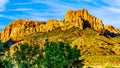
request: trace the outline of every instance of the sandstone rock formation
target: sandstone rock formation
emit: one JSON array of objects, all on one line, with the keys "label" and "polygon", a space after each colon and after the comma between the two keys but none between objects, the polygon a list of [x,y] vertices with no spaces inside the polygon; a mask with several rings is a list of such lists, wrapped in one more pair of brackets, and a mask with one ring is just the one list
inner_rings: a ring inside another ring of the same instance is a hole
[{"label": "sandstone rock formation", "polygon": [[1,32],[1,39],[0,37],[1,41],[3,41],[4,42],[10,39],[14,40],[12,41],[17,41],[23,39],[25,36],[26,35],[36,32],[40,32],[40,30],[39,26],[42,24],[45,24],[43,22],[39,22],[35,21],[34,22],[30,20],[17,20],[15,21],[10,23],[10,25],[6,26],[4,30],[2,31]]},{"label": "sandstone rock formation", "polygon": [[[75,25],[75,26],[81,28],[79,29],[83,29],[87,27],[90,27],[99,32],[102,34],[103,34],[104,30],[104,26],[102,22],[103,21],[89,14],[87,10],[85,9],[81,9],[83,10],[75,10],[77,11],[70,10],[67,12],[64,19],[65,23],[71,23]],[[77,24],[76,25],[76,23],[77,23]]]},{"label": "sandstone rock formation", "polygon": [[108,26],[104,26],[104,30],[105,28],[104,33],[106,35],[108,35],[113,37],[119,35],[120,35],[120,30],[116,28],[111,25],[106,25]]},{"label": "sandstone rock formation", "polygon": [[53,19],[47,20],[47,22],[42,22],[27,20],[17,20],[10,23],[10,25],[6,26],[4,30],[2,32],[1,30],[0,36],[0,40],[4,42],[10,39],[14,40],[12,41],[17,41],[21,40],[27,35],[37,32],[47,32],[55,30],[57,28],[61,28],[61,30],[65,30],[69,29],[73,27],[77,27],[81,29],[82,30],[86,28],[87,27],[89,27],[97,31],[98,33],[103,34],[104,34],[104,31],[107,30],[114,33],[120,33],[120,31],[116,29],[111,26],[107,27],[106,26],[104,30],[104,24],[103,26],[102,20],[99,20],[101,19],[95,17],[95,16],[90,15],[86,9],[81,9],[83,10],[78,10],[72,11],[74,10],[68,10],[63,20],[59,20]]},{"label": "sandstone rock formation", "polygon": [[104,27],[106,31],[107,30],[110,31],[112,33],[120,34],[120,30],[116,28],[111,25],[108,25]]}]

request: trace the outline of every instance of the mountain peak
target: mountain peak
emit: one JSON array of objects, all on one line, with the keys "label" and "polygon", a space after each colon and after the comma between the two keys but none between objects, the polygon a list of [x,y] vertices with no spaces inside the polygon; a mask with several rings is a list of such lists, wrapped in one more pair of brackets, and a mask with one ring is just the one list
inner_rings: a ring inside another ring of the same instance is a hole
[{"label": "mountain peak", "polygon": [[66,20],[69,19],[67,20],[71,19],[69,20],[74,19],[81,17],[84,18],[87,18],[88,12],[87,10],[83,8],[82,10],[74,10],[76,11],[72,10],[68,10],[66,13],[65,18]]},{"label": "mountain peak", "polygon": [[66,21],[64,22],[71,23],[77,23],[75,22],[79,23],[81,29],[83,29],[87,27],[90,27],[99,32],[101,33],[99,34],[103,34],[104,30],[103,32],[104,28],[104,26],[101,19],[98,18],[94,16],[90,15],[86,9],[81,9],[83,10],[74,10],[76,11],[72,10],[68,10],[66,14],[64,20]]}]

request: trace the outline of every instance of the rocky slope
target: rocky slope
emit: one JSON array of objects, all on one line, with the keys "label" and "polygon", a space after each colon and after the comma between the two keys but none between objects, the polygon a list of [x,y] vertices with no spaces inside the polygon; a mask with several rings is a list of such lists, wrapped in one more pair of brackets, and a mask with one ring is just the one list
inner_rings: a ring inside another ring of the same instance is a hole
[{"label": "rocky slope", "polygon": [[[47,22],[42,22],[27,20],[17,20],[12,22],[7,26],[6,26],[4,30],[1,31],[0,36],[0,40],[4,42],[8,41],[10,39],[14,41],[18,41],[24,39],[24,37],[30,34],[38,32],[47,32],[52,31],[58,28],[59,28],[64,31],[69,29],[73,27],[77,27],[82,30],[86,28],[87,27],[89,27],[93,29],[99,33],[99,34],[109,34],[108,32],[116,33],[119,34],[120,32],[120,31],[115,29],[116,28],[109,27],[105,27],[104,29],[104,26],[102,22],[102,20],[99,20],[101,19],[95,17],[95,16],[90,15],[86,9],[81,9],[83,10],[78,10],[72,11],[74,10],[68,10],[63,20],[59,20],[53,19],[47,20]],[[105,33],[104,33],[105,31],[105,30],[109,31]]]},{"label": "rocky slope", "polygon": [[84,59],[84,64],[89,66],[90,65],[106,65],[104,64],[109,63],[111,65],[118,65],[119,67],[120,63],[120,55],[119,57],[120,53],[120,36],[113,37],[113,38],[111,37],[107,38],[106,36],[100,35],[99,34],[99,33],[91,28],[87,28],[83,30],[79,29],[81,28],[75,27],[73,27],[67,30],[61,30],[61,28],[58,28],[52,31],[46,32],[40,32],[31,34],[25,37],[25,39],[15,44],[10,47],[10,53],[14,53],[14,46],[18,46],[22,43],[27,43],[33,46],[35,45],[39,45],[42,48],[44,48],[44,44],[46,39],[50,42],[50,41],[59,42],[63,42],[68,43],[72,46],[76,45],[79,50],[80,48],[80,54],[82,55],[82,59]]},{"label": "rocky slope", "polygon": [[114,37],[115,36],[120,35],[120,29],[118,29],[112,26],[112,25],[108,25],[103,28],[105,29],[104,33],[110,35]]}]

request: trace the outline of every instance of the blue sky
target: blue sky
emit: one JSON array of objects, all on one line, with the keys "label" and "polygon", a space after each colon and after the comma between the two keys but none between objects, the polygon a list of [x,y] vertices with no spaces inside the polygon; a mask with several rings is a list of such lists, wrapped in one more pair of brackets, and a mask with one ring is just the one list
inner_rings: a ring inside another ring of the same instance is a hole
[{"label": "blue sky", "polygon": [[111,0],[0,0],[0,29],[2,29],[12,21],[16,20],[17,19],[28,19],[42,21],[46,21],[48,19],[61,19],[59,20],[63,19],[66,12],[66,11],[71,9],[76,10],[80,9],[85,8],[89,11],[89,13],[103,20],[103,22],[105,25],[109,24],[107,25],[112,25],[118,28],[120,28],[120,0],[113,0],[115,1]]}]

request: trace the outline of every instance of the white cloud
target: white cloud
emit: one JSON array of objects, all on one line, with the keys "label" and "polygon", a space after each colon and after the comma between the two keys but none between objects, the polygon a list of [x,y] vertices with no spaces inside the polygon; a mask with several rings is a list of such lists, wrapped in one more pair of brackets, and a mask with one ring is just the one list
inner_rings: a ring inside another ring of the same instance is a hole
[{"label": "white cloud", "polygon": [[103,0],[104,2],[111,6],[113,6],[120,7],[120,0]]},{"label": "white cloud", "polygon": [[28,8],[18,8],[16,9],[10,9],[7,11],[32,11],[36,9]]},{"label": "white cloud", "polygon": [[76,8],[72,6],[75,6],[72,4],[68,5],[68,3],[64,3],[60,1],[54,0],[50,1],[44,0],[45,1],[41,0],[31,0],[35,3],[41,3],[53,8],[58,8],[59,9],[64,8],[65,9]]},{"label": "white cloud", "polygon": [[4,15],[0,14],[0,17],[10,19],[15,19],[15,17],[13,16]]},{"label": "white cloud", "polygon": [[0,3],[0,11],[4,11],[5,9],[5,5],[10,1],[8,0],[1,0]]},{"label": "white cloud", "polygon": [[[32,14],[26,14],[18,15],[20,14],[12,16],[2,15],[0,13],[0,17],[5,18],[12,20],[21,19],[28,19],[32,20],[45,21],[48,19],[46,18],[45,18],[35,14],[36,15]],[[0,25],[0,29],[1,28],[5,26]]]},{"label": "white cloud", "polygon": [[17,3],[9,4],[10,5],[23,5],[34,4],[33,2],[25,2],[27,3],[22,2],[21,3]]},{"label": "white cloud", "polygon": [[84,1],[91,2],[93,0],[82,0]]},{"label": "white cloud", "polygon": [[107,10],[115,13],[119,13],[120,15],[120,8],[112,7],[102,7]]}]

